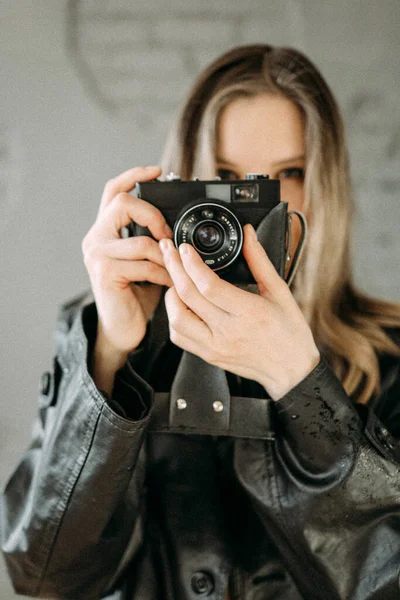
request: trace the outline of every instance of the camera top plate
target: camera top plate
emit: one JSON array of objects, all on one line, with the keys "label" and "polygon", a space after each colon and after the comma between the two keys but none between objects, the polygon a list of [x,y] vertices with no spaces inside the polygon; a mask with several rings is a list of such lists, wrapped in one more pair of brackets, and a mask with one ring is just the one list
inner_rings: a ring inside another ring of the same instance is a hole
[{"label": "camera top plate", "polygon": [[230,181],[216,179],[210,180],[196,180],[186,181],[175,178],[169,181],[154,180],[137,184],[137,193],[138,197],[156,205],[162,211],[175,211],[192,202],[203,201],[220,201],[230,205],[234,208],[251,209],[257,208],[264,212],[268,212],[280,202],[280,180],[270,180],[267,175],[249,174],[246,179]]}]

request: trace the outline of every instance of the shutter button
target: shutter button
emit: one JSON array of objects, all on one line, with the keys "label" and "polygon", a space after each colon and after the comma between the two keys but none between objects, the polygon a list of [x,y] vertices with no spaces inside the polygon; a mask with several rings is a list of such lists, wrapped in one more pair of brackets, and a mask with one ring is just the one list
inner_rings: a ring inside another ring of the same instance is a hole
[{"label": "shutter button", "polygon": [[191,585],[192,589],[196,594],[205,596],[209,596],[213,592],[214,588],[213,578],[206,572],[199,571],[194,573],[191,580]]}]

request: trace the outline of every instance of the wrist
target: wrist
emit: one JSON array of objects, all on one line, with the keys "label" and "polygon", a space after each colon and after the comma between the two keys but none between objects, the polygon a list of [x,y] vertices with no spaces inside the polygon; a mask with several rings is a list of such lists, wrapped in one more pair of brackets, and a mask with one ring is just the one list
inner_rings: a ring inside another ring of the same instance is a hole
[{"label": "wrist", "polygon": [[278,377],[266,379],[266,378],[259,382],[266,390],[272,400],[276,401],[284,396],[297,385],[315,369],[319,363],[321,358],[319,351],[316,348],[316,351],[306,358],[298,359],[294,361],[282,371]]},{"label": "wrist", "polygon": [[129,352],[117,348],[110,343],[102,336],[98,334],[93,351],[90,363],[90,371],[97,388],[103,390],[111,398],[114,383],[115,375],[118,370],[123,367],[127,359]]}]

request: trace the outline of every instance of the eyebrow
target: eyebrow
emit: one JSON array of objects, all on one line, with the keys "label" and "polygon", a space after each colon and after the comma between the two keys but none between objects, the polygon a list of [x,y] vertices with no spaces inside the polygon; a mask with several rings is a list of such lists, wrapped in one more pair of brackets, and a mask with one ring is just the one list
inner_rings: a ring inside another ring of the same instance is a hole
[{"label": "eyebrow", "polygon": [[303,161],[305,160],[305,155],[297,155],[299,156],[292,157],[275,162],[274,165],[279,165],[292,162]]},{"label": "eyebrow", "polygon": [[216,158],[216,162],[218,163],[222,163],[231,166],[235,166],[234,163],[231,162],[221,157],[217,156]]},{"label": "eyebrow", "polygon": [[[305,155],[300,155],[292,157],[285,159],[283,159],[272,164],[275,166],[277,166],[288,163],[300,161],[304,161],[305,159]],[[235,164],[221,157],[217,157],[216,160],[219,164],[220,163],[233,167],[237,166]]]}]

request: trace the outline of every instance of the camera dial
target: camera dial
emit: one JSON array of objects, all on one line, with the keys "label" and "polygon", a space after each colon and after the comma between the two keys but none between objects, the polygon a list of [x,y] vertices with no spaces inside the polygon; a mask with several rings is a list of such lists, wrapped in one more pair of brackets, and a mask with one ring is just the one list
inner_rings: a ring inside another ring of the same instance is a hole
[{"label": "camera dial", "polygon": [[240,254],[243,243],[243,232],[240,222],[234,213],[222,203],[204,202],[190,206],[186,206],[176,220],[174,228],[174,241],[177,248],[182,243],[189,243],[194,247],[206,264],[215,271],[224,269],[233,263]]},{"label": "camera dial", "polygon": [[173,172],[171,172],[166,175],[165,179],[167,182],[180,181],[181,181],[181,177],[177,174]]}]

